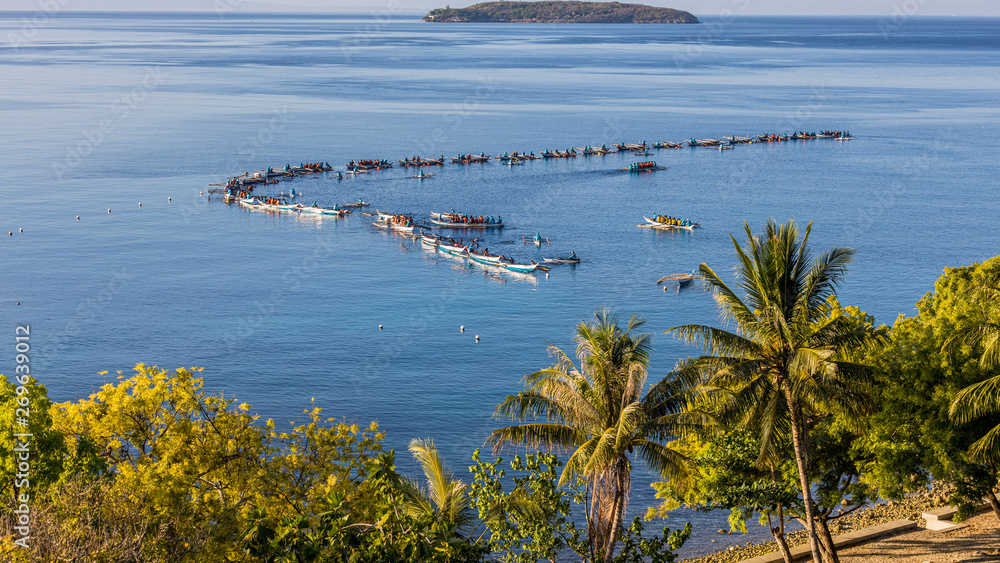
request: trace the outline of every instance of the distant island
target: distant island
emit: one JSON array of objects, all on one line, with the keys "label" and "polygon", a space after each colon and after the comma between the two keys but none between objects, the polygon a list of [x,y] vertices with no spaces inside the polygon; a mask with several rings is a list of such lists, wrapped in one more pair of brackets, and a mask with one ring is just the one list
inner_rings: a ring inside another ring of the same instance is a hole
[{"label": "distant island", "polygon": [[639,23],[662,24],[700,23],[696,17],[688,12],[674,9],[654,7],[640,4],[624,4],[617,2],[599,2],[565,1],[520,2],[513,1],[485,2],[463,8],[453,9],[449,7],[432,10],[422,19],[427,22],[540,23]]}]

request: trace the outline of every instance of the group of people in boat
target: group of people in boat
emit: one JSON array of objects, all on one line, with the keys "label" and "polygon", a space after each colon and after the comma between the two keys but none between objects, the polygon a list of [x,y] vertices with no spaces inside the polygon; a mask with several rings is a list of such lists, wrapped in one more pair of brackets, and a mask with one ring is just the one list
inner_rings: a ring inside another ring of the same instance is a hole
[{"label": "group of people in boat", "polygon": [[615,146],[617,147],[619,151],[644,151],[647,147],[646,142],[643,140],[639,145],[634,144],[631,145],[627,144],[623,141]]},{"label": "group of people in boat", "polygon": [[674,226],[691,226],[692,222],[688,219],[682,219],[669,216],[655,215],[654,218],[655,221],[662,224]]},{"label": "group of people in boat", "polygon": [[547,149],[542,152],[542,156],[548,158],[555,158],[576,157],[577,154],[574,148],[569,148],[564,151],[554,150],[556,151],[551,151]]},{"label": "group of people in boat", "polygon": [[479,155],[474,155],[470,153],[468,154],[461,154],[456,157],[455,160],[460,163],[482,162],[488,161],[490,157],[487,157],[484,152]]},{"label": "group of people in boat", "polygon": [[519,153],[515,151],[516,152],[509,153],[505,152],[501,158],[500,156],[500,160],[517,160],[526,159],[530,160],[535,158],[533,151],[529,152],[523,152]]},{"label": "group of people in boat", "polygon": [[413,220],[412,216],[401,214],[393,214],[389,216],[388,222],[398,225],[409,227],[413,226]]},{"label": "group of people in boat", "polygon": [[[496,255],[492,255],[488,253],[488,248],[486,248],[481,252],[477,251],[478,246],[470,245],[467,249],[470,254],[474,254],[487,257],[496,257]],[[514,263],[514,259],[503,255],[498,256],[499,261],[509,263]]]},{"label": "group of people in boat", "polygon": [[365,160],[358,160],[356,163],[353,159],[347,166],[350,168],[360,167],[375,168],[391,168],[392,166],[390,162],[384,159],[382,160],[367,159]]},{"label": "group of people in boat", "polygon": [[446,222],[468,224],[502,224],[502,217],[482,216],[472,216],[456,214],[453,210],[451,213],[441,215],[440,219]]},{"label": "group of people in boat", "polygon": [[629,166],[629,170],[632,171],[642,170],[649,169],[653,169],[657,168],[657,163],[654,161],[648,161],[646,162],[634,163]]},{"label": "group of people in boat", "polygon": [[321,162],[319,163],[310,163],[302,164],[301,162],[299,168],[314,170],[323,170],[333,168],[327,163]]},{"label": "group of people in boat", "polygon": [[404,167],[416,166],[436,166],[443,165],[444,161],[444,156],[440,155],[439,159],[425,159],[418,156],[414,156],[411,158],[404,158],[401,162]]}]

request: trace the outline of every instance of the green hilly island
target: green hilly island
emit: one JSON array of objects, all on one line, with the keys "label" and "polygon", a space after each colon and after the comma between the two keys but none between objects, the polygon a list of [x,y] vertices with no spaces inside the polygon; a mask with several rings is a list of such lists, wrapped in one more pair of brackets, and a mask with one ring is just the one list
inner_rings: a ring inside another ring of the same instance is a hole
[{"label": "green hilly island", "polygon": [[502,1],[480,3],[464,8],[447,8],[431,10],[423,19],[428,22],[525,23],[650,23],[654,24],[701,23],[694,15],[686,11],[635,4],[625,4],[613,2],[554,1],[524,2]]}]

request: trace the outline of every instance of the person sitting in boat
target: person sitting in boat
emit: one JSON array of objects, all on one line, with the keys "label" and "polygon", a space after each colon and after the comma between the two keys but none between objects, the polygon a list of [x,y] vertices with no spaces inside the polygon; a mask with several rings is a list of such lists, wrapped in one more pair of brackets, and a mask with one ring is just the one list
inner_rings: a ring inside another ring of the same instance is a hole
[{"label": "person sitting in boat", "polygon": [[578,260],[577,256],[575,253],[575,251],[572,251],[570,256],[569,257],[570,260]]},{"label": "person sitting in boat", "polygon": [[533,240],[534,240],[534,242],[538,243],[541,241],[541,237],[539,233],[536,233]]}]

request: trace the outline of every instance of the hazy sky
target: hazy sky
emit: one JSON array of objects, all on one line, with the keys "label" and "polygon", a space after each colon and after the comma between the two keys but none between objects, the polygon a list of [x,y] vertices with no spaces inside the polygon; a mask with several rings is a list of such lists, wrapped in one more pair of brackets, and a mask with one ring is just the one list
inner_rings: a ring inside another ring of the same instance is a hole
[{"label": "hazy sky", "polygon": [[[851,15],[898,16],[902,15],[931,16],[1000,16],[1000,0],[833,0],[819,1],[795,0],[631,0],[639,3],[685,10],[700,16],[720,15],[725,10],[744,15]],[[59,4],[66,11],[107,10],[152,11],[218,11],[219,6],[224,6],[227,12],[294,11],[383,13],[387,11],[393,14],[416,14],[449,4],[453,7],[463,7],[473,4],[478,0],[143,0],[62,0],[46,3],[41,0],[0,0],[0,10],[15,10],[38,11],[43,9],[43,4]]]}]

